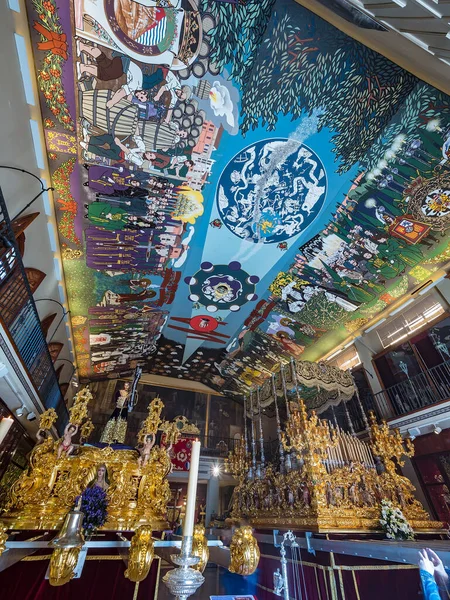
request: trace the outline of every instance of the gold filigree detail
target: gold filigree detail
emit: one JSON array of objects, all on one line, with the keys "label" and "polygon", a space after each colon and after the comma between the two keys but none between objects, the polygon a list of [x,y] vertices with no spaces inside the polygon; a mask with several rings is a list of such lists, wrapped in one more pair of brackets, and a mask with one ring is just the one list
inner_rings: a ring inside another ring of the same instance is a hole
[{"label": "gold filigree detail", "polygon": [[229,572],[246,576],[254,573],[257,569],[260,557],[260,553],[256,538],[254,537],[252,528],[248,526],[242,526],[234,532],[230,545],[230,563]]},{"label": "gold filigree detail", "polygon": [[74,576],[74,570],[77,564],[79,555],[81,548],[56,548],[51,555],[49,569],[49,583],[53,586],[60,586],[69,582]]},{"label": "gold filigree detail", "polygon": [[41,430],[50,430],[56,421],[58,417],[56,412],[54,408],[50,408],[41,414],[39,422],[39,426]]},{"label": "gold filigree detail", "polygon": [[73,404],[69,411],[69,422],[75,425],[80,425],[84,419],[86,419],[88,415],[87,407],[89,402],[93,399],[93,396],[88,386],[81,390],[75,395]]},{"label": "gold filigree detail", "polygon": [[6,548],[6,542],[8,538],[8,534],[6,532],[6,527],[4,526],[0,523],[0,556],[2,555]]},{"label": "gold filigree detail", "polygon": [[152,537],[152,528],[148,525],[140,525],[131,540],[128,563],[128,567],[125,573],[125,577],[134,582],[141,582],[147,577],[154,557],[154,543]]},{"label": "gold filigree detail", "polygon": [[174,418],[174,422],[181,433],[190,434],[200,434],[199,428],[194,424],[189,422],[189,421],[184,415],[179,415]]},{"label": "gold filigree detail", "polygon": [[224,466],[225,472],[230,473],[237,479],[242,479],[248,470],[251,462],[245,447],[245,440],[242,438],[235,443],[234,450],[229,452],[228,457],[224,461]]},{"label": "gold filigree detail", "polygon": [[95,427],[90,418],[88,418],[83,424],[81,427],[80,432],[80,443],[82,443],[86,441],[90,436],[93,431],[94,431]]},{"label": "gold filigree detail", "polygon": [[205,527],[201,524],[196,524],[194,527],[192,547],[192,555],[200,559],[198,563],[192,567],[200,572],[203,573],[209,559],[209,549],[207,543],[207,539],[205,535]]},{"label": "gold filigree detail", "polygon": [[176,444],[179,439],[181,435],[180,431],[178,428],[176,423],[172,422],[165,421],[161,424],[160,429],[166,434],[166,444],[171,445]]}]

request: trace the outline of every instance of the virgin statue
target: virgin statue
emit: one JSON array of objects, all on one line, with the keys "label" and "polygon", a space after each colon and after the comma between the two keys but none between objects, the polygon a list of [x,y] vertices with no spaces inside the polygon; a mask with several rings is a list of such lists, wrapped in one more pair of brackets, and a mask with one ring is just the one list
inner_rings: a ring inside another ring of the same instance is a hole
[{"label": "virgin statue", "polygon": [[127,430],[127,422],[128,412],[132,407],[131,397],[132,397],[130,382],[125,382],[123,388],[116,393],[115,398],[116,406],[107,423],[102,433],[100,441],[107,444],[115,443],[124,444]]},{"label": "virgin statue", "polygon": [[89,484],[89,488],[95,487],[99,487],[105,491],[107,491],[109,485],[107,469],[105,464],[100,464],[98,467],[96,476],[94,480]]}]

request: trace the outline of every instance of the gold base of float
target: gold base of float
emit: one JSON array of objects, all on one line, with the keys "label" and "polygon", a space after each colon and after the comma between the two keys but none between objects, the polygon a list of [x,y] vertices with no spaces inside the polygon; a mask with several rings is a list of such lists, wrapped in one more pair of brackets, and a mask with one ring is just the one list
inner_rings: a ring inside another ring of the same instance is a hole
[{"label": "gold base of float", "polygon": [[125,531],[134,531],[143,524],[155,531],[162,530],[168,527],[166,519],[166,507],[170,497],[170,491],[167,479],[171,466],[170,460],[165,450],[155,447],[151,451],[148,463],[140,468],[138,464],[138,452],[131,450],[114,450],[110,447],[100,448],[86,446],[80,447],[77,455],[73,456],[57,458],[55,441],[49,439],[35,449],[30,459],[29,472],[22,475],[12,488],[6,512],[0,518],[6,529],[37,530],[60,528],[68,511],[74,506],[76,497],[95,481],[97,471],[100,465],[105,465],[109,482],[107,490],[108,506],[108,520],[100,530]]},{"label": "gold base of float", "polygon": [[[381,532],[380,521],[380,500],[385,499],[390,500],[394,506],[399,507],[416,533],[440,533],[444,531],[442,522],[432,520],[422,506],[414,497],[414,488],[410,481],[392,470],[378,475],[374,468],[368,469],[363,464],[353,463],[351,467],[340,468],[328,473],[321,464],[313,475],[305,468],[284,475],[267,468],[264,478],[241,482],[236,488],[231,521],[238,522],[243,519],[257,529],[292,529],[296,531],[310,531],[318,533],[346,533]],[[272,507],[262,508],[266,503]]]},{"label": "gold base of float", "polygon": [[[294,531],[310,531],[316,533],[331,533],[350,534],[385,533],[380,529],[379,516],[379,511],[377,511],[377,516],[373,518],[359,518],[347,515],[324,517],[315,519],[290,517],[283,518],[269,517],[250,519],[251,525],[256,529],[261,530],[266,529],[270,530],[277,529],[290,529]],[[433,533],[437,534],[444,533],[443,523],[435,521],[427,521],[409,520],[408,522],[416,533]]]}]

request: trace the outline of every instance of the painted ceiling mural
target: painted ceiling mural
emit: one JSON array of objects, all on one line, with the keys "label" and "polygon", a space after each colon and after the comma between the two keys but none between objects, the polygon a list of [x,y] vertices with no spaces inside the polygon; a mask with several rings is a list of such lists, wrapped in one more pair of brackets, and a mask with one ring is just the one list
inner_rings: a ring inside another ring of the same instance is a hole
[{"label": "painted ceiling mural", "polygon": [[291,0],[29,0],[29,14],[72,320],[80,376],[91,380],[128,374],[137,364],[152,373],[208,382],[225,393],[239,393],[263,381],[281,358],[317,359],[450,259],[450,248],[446,235],[450,222],[450,98],[349,37]]}]

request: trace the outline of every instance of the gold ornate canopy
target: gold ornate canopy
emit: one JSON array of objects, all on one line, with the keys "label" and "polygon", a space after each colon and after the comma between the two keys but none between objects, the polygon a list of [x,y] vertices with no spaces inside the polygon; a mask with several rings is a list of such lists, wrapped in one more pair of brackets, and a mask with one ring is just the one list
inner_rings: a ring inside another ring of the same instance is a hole
[{"label": "gold ornate canopy", "polygon": [[[331,406],[336,406],[342,401],[346,402],[352,398],[355,392],[355,386],[353,378],[349,371],[344,371],[336,367],[328,365],[322,362],[316,363],[293,359],[289,365],[280,365],[280,369],[275,375],[275,387],[278,397],[297,398],[297,393],[304,399],[307,409],[316,411],[319,415]],[[262,408],[274,403],[273,387],[272,382],[269,378],[261,387],[259,395]]]}]

